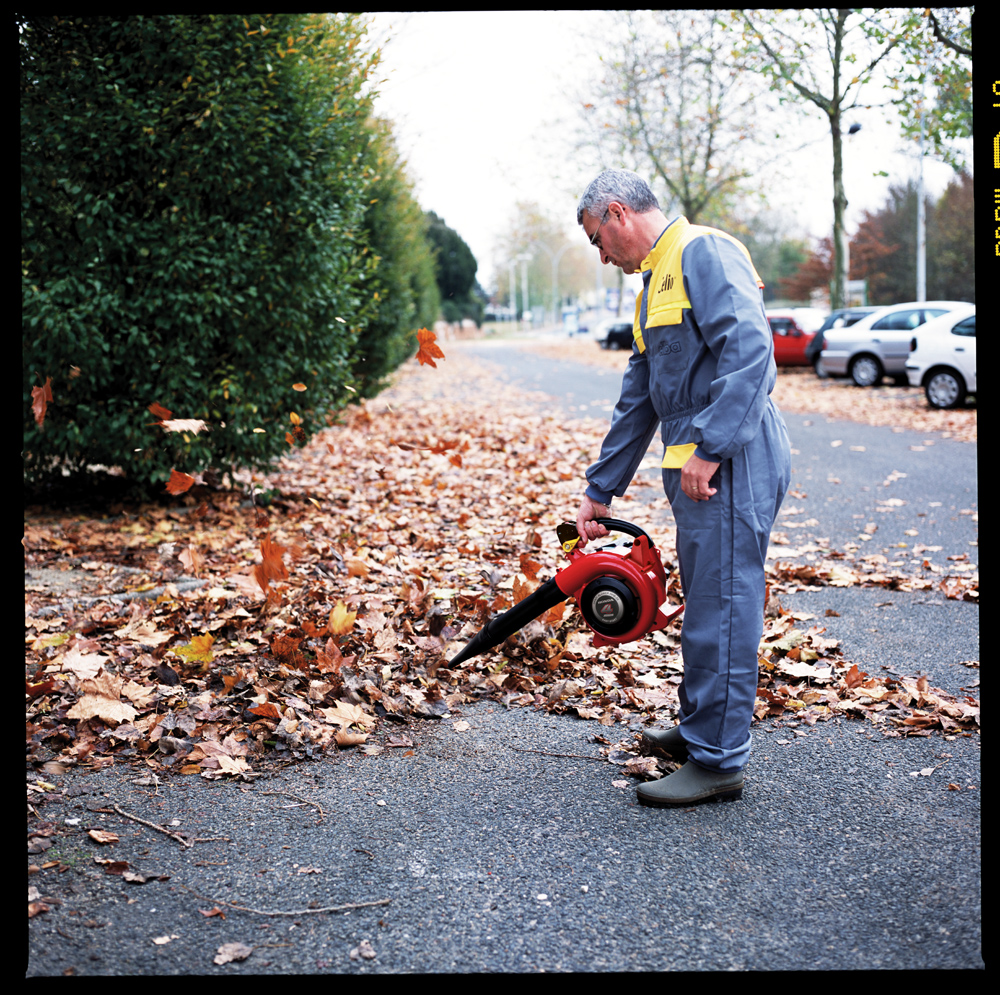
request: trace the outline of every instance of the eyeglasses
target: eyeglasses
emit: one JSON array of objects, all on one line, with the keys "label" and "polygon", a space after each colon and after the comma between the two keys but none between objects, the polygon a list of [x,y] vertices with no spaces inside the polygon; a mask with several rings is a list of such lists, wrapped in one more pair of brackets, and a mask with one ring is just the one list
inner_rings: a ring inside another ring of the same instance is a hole
[{"label": "eyeglasses", "polygon": [[595,241],[599,233],[601,228],[608,218],[610,208],[609,206],[606,210],[598,227],[590,238],[590,244],[599,248],[602,248]]}]

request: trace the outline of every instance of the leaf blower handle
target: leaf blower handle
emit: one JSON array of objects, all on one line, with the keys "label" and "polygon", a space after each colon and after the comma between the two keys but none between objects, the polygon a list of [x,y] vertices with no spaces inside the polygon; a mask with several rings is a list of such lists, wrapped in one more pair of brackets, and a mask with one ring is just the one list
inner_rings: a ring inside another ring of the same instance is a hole
[{"label": "leaf blower handle", "polygon": [[603,525],[610,531],[619,531],[637,538],[644,535],[652,548],[655,544],[649,535],[640,527],[630,522],[612,518],[600,518],[595,520]]},{"label": "leaf blower handle", "polygon": [[[618,531],[636,538],[644,535],[652,549],[656,546],[649,535],[640,527],[628,521],[601,517],[592,520],[602,525],[610,531]],[[577,546],[580,535],[575,523],[564,522],[556,530],[564,552],[569,553]]]}]

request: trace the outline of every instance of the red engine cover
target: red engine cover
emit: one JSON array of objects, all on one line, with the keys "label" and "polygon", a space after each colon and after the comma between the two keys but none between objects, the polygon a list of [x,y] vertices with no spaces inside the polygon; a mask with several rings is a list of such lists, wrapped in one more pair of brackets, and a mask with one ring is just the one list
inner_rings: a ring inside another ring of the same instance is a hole
[{"label": "red engine cover", "polygon": [[634,641],[649,633],[665,628],[669,622],[683,611],[683,605],[666,614],[659,608],[666,600],[666,578],[659,551],[651,546],[645,534],[635,537],[629,553],[623,556],[612,553],[599,552],[588,554],[576,549],[567,554],[571,564],[554,576],[555,585],[568,597],[575,597],[579,604],[582,592],[588,583],[601,576],[614,576],[626,584],[636,597],[639,605],[639,617],[634,627],[627,632],[617,636],[606,636],[595,631],[593,645],[598,646],[624,643]]}]

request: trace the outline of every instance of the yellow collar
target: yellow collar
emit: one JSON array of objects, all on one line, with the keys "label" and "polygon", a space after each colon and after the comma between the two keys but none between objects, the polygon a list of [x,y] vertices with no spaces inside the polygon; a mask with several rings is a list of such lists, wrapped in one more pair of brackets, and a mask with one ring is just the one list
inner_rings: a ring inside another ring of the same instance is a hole
[{"label": "yellow collar", "polygon": [[666,227],[640,265],[640,272],[653,269],[666,253],[677,238],[681,238],[690,224],[684,216],[678,216]]}]

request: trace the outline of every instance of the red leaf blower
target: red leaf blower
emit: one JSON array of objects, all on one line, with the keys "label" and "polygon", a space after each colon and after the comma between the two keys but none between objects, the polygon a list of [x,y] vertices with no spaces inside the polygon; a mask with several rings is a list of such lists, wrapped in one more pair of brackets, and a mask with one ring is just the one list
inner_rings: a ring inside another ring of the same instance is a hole
[{"label": "red leaf blower", "polygon": [[666,600],[666,576],[659,552],[646,532],[630,522],[602,517],[596,520],[610,531],[623,532],[634,540],[625,544],[627,555],[607,551],[617,546],[602,547],[589,554],[578,548],[579,536],[574,524],[562,523],[556,530],[570,564],[508,611],[491,620],[448,664],[453,666],[497,646],[529,622],[569,597],[575,599],[587,624],[594,631],[593,646],[601,646],[631,642],[649,633],[663,629],[684,610],[682,605],[665,614],[660,608]]}]

